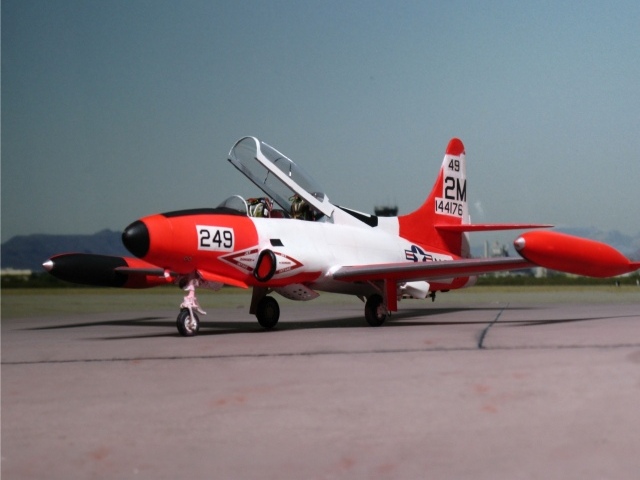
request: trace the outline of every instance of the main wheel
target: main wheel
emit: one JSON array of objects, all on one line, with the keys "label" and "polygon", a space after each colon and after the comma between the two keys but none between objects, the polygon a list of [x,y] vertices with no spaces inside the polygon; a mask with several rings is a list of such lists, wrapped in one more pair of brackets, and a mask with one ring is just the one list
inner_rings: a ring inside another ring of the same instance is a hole
[{"label": "main wheel", "polygon": [[197,335],[199,328],[199,318],[195,312],[192,317],[190,310],[186,308],[182,308],[178,316],[176,324],[180,335],[189,337]]},{"label": "main wheel", "polygon": [[269,296],[264,296],[259,302],[257,306],[256,316],[259,323],[264,329],[271,329],[275,327],[278,322],[280,313],[279,305],[275,299]]},{"label": "main wheel", "polygon": [[380,326],[385,322],[387,315],[387,310],[382,297],[377,294],[372,294],[367,300],[365,307],[365,318],[367,322],[370,326],[376,327]]}]

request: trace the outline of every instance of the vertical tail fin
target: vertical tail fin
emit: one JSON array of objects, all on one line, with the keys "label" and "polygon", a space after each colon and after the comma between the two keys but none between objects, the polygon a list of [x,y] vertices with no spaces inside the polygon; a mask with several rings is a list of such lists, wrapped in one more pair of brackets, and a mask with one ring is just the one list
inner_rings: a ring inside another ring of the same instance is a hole
[{"label": "vertical tail fin", "polygon": [[452,138],[448,144],[439,174],[431,192],[422,206],[413,212],[399,217],[399,232],[402,237],[412,242],[458,255],[467,256],[468,250],[464,236],[462,232],[436,228],[439,226],[451,226],[469,223],[469,217],[467,200],[465,150],[463,143],[457,138]]}]

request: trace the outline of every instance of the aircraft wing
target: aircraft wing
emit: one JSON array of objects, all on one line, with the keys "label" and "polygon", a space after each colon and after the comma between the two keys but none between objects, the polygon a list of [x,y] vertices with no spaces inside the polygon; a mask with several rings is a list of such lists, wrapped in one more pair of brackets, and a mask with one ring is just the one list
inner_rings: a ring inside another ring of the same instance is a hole
[{"label": "aircraft wing", "polygon": [[[604,243],[551,231],[529,232],[520,235],[514,242],[516,249],[523,258],[515,257],[460,259],[432,262],[402,263],[344,266],[337,269],[333,275],[334,279],[349,282],[382,280],[396,282],[416,280],[434,280],[483,274],[491,272],[524,269],[538,266],[579,275],[601,278],[605,278],[625,274],[640,269],[640,262],[628,260],[621,252]],[[468,231],[469,225],[444,227],[451,230],[458,229]],[[489,224],[471,228],[484,229]]]},{"label": "aircraft wing", "polygon": [[499,271],[524,269],[537,266],[522,258],[500,257],[498,258],[484,258],[449,260],[445,261],[410,263],[406,262],[383,264],[343,266],[333,273],[333,279],[349,282],[386,280],[391,280],[397,282],[419,280],[427,281],[482,274]]},{"label": "aircraft wing", "polygon": [[383,281],[387,308],[391,311],[397,311],[396,285],[401,282],[422,280],[427,282],[437,280],[450,279],[456,277],[465,277],[498,271],[525,269],[536,265],[521,258],[500,257],[496,258],[461,259],[429,262],[410,263],[406,262],[382,264],[346,266],[338,268],[333,274],[333,278],[340,281],[351,282]]}]

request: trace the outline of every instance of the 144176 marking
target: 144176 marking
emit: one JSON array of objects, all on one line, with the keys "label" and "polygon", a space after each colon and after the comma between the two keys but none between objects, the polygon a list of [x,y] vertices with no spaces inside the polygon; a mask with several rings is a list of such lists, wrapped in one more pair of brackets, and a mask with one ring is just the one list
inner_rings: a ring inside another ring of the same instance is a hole
[{"label": "144176 marking", "polygon": [[436,213],[460,217],[464,216],[464,205],[466,201],[466,180],[457,178],[452,176],[448,176],[444,178],[443,189],[443,198],[439,197],[436,197],[435,202],[435,209]]}]

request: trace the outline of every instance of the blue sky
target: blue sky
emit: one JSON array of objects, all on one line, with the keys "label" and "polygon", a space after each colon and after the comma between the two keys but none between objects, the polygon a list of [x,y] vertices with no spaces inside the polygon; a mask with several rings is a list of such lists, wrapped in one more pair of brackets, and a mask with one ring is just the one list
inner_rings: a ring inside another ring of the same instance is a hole
[{"label": "blue sky", "polygon": [[466,145],[472,220],[479,222],[542,222],[574,227],[592,226],[635,234],[640,231],[640,2],[412,1],[408,2],[280,1],[64,1],[2,0],[2,240],[29,233],[93,233],[105,228],[120,230],[136,218],[156,212],[215,205],[231,194],[253,195],[257,192],[225,159],[230,148],[240,136],[256,135],[300,164],[322,184],[333,202],[370,213],[377,204],[396,203],[404,214],[420,204],[430,190],[449,139],[457,135]]}]

